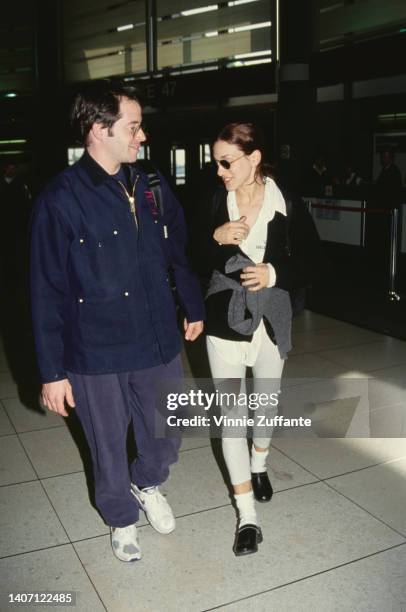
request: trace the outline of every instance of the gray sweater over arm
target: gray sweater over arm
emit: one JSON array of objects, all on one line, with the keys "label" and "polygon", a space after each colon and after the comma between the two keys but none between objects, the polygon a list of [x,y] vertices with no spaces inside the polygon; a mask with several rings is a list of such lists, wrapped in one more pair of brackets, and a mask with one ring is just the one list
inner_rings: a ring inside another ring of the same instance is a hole
[{"label": "gray sweater over arm", "polygon": [[[282,359],[286,359],[288,353],[291,349],[291,331],[292,311],[290,297],[287,291],[275,287],[265,288],[254,292],[249,290],[233,279],[215,270],[212,276],[207,296],[212,294],[231,289],[233,293],[230,301],[228,313],[228,323],[230,328],[244,335],[252,335],[258,327],[263,317],[268,320],[273,329],[279,352]],[[249,266],[255,266],[254,262],[246,256],[237,253],[226,262],[225,273],[231,273]]]}]

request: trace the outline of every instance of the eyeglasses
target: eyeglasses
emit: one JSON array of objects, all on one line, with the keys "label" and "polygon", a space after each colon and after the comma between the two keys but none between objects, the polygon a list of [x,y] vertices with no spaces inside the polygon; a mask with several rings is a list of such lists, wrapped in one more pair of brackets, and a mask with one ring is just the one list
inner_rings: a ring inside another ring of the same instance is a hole
[{"label": "eyeglasses", "polygon": [[144,123],[141,123],[137,126],[132,126],[129,128],[131,133],[132,137],[135,137],[138,133],[138,132],[142,130],[145,134],[146,127]]},{"label": "eyeglasses", "polygon": [[226,160],[224,159],[218,160],[214,160],[214,162],[217,166],[217,167],[221,166],[223,168],[227,170],[229,170],[232,164],[240,159],[241,159],[244,157],[246,157],[246,155],[243,155],[231,161]]}]

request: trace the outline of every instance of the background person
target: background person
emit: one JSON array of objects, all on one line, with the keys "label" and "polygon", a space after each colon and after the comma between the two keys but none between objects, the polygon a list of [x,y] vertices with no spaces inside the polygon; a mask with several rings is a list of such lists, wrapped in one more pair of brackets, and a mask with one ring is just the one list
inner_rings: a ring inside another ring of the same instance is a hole
[{"label": "background person", "polygon": [[342,177],[340,179],[340,185],[345,188],[357,188],[362,184],[363,180],[351,162],[347,162],[344,166]]},{"label": "background person", "polygon": [[399,206],[401,202],[401,196],[402,182],[401,173],[398,167],[395,163],[395,156],[393,150],[383,150],[380,155],[381,171],[375,182],[375,196],[377,204],[377,207],[386,208],[394,208]]},{"label": "background person", "polygon": [[319,196],[324,195],[327,187],[333,185],[333,180],[328,168],[324,154],[319,153],[315,155],[311,168],[310,168],[306,177],[304,187],[306,191],[306,195],[315,195]]}]

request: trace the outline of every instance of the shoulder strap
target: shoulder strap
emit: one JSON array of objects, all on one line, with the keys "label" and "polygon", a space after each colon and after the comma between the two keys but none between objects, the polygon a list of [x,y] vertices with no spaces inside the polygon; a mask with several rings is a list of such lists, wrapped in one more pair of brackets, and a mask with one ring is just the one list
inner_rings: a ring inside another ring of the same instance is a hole
[{"label": "shoulder strap", "polygon": [[148,181],[148,185],[150,189],[154,199],[156,205],[162,217],[164,213],[164,207],[161,184],[161,181],[154,165],[148,160],[137,160],[137,165],[146,173]]}]

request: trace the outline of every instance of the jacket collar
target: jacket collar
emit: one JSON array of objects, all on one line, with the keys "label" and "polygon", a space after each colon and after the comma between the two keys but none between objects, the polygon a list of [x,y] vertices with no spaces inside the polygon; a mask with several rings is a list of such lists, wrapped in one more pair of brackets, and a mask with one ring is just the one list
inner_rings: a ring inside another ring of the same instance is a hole
[{"label": "jacket collar", "polygon": [[[95,186],[97,186],[112,178],[93,157],[85,150],[78,163],[83,170],[87,173]],[[135,176],[140,173],[134,164],[122,164],[122,168],[132,184],[135,180]]]}]

